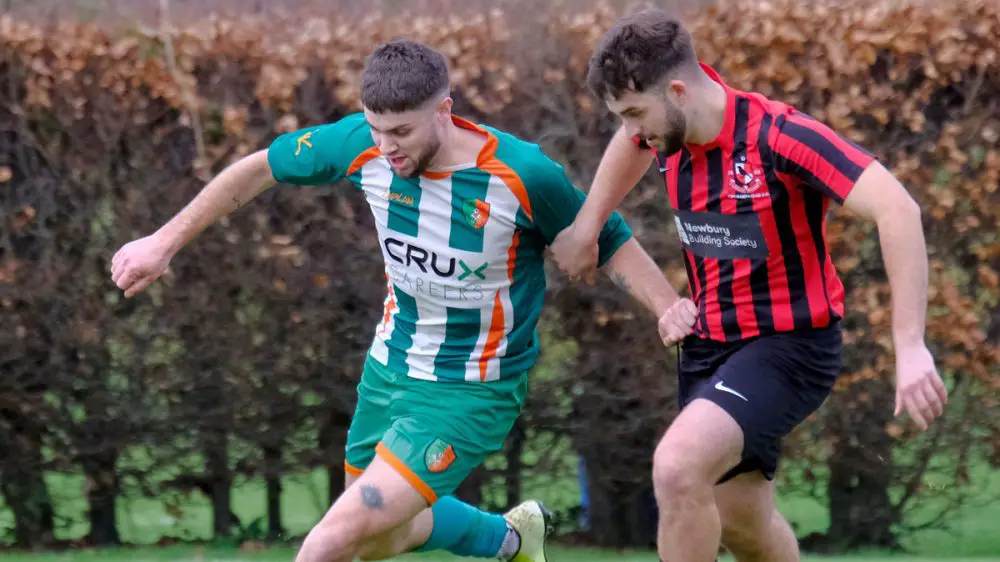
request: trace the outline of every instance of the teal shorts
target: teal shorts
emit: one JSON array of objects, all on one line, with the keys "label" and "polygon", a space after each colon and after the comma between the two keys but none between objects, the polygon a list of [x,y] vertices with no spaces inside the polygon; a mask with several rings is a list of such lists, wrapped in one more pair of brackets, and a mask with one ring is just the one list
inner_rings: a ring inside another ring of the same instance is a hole
[{"label": "teal shorts", "polygon": [[528,385],[528,373],[489,383],[447,380],[425,381],[392,371],[368,355],[358,388],[358,402],[347,436],[345,468],[349,474],[360,475],[377,454],[390,464],[432,505],[439,497],[452,494],[462,481],[492,453],[500,450],[523,407]]}]

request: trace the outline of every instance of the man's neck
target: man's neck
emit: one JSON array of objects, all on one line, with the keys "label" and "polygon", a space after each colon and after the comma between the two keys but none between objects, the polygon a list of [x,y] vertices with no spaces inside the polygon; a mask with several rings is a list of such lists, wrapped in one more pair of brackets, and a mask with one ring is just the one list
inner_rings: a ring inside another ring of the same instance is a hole
[{"label": "man's neck", "polygon": [[709,143],[715,140],[723,129],[727,108],[727,95],[723,86],[705,76],[704,84],[699,86],[696,96],[707,100],[693,116],[689,127],[686,142],[693,145],[700,145]]},{"label": "man's neck", "polygon": [[486,137],[480,133],[460,127],[452,121],[441,138],[442,144],[437,156],[431,164],[430,169],[434,171],[440,171],[459,166],[474,164],[487,141]]}]

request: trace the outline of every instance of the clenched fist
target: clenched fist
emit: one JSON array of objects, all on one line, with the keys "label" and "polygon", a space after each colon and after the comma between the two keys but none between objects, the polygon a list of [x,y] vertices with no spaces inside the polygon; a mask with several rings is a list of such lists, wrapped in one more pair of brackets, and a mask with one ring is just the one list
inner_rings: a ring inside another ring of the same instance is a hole
[{"label": "clenched fist", "polygon": [[595,282],[599,251],[597,236],[586,233],[583,228],[574,223],[562,231],[557,235],[549,248],[549,252],[559,268],[574,280],[581,277],[590,285]]},{"label": "clenched fist", "polygon": [[131,242],[122,247],[113,257],[111,270],[113,282],[124,291],[125,298],[130,298],[144,290],[163,274],[166,269],[173,254],[166,242],[154,234]]},{"label": "clenched fist", "polygon": [[698,312],[696,305],[690,299],[682,298],[675,302],[660,318],[658,324],[658,331],[664,345],[669,345],[680,341],[693,332]]}]

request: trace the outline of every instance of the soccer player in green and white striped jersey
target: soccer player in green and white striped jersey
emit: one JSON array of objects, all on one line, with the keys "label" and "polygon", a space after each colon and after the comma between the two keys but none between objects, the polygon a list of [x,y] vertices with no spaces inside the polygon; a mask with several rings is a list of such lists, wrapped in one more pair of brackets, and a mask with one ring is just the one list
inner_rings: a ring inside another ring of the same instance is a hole
[{"label": "soccer player in green and white striped jersey", "polygon": [[[470,122],[452,114],[447,64],[441,54],[417,42],[395,41],[379,46],[366,61],[361,90],[363,112],[280,136],[267,149],[249,156],[222,172],[181,212],[154,234],[126,245],[113,257],[112,277],[128,298],[147,288],[162,272],[173,255],[204,228],[278,182],[300,186],[325,185],[345,179],[364,193],[374,216],[385,265],[387,296],[358,388],[358,403],[347,437],[345,491],[306,539],[297,559],[301,562],[347,562],[355,558],[384,559],[409,551],[446,550],[459,555],[525,562],[546,562],[544,544],[549,525],[543,505],[529,500],[502,516],[483,512],[450,496],[467,475],[503,444],[524,403],[529,372],[536,362],[539,346],[536,328],[546,289],[544,266],[545,249],[574,219],[585,198],[560,167],[535,145],[490,127]],[[598,243],[598,264],[658,318],[679,298],[616,213],[605,224]]]}]

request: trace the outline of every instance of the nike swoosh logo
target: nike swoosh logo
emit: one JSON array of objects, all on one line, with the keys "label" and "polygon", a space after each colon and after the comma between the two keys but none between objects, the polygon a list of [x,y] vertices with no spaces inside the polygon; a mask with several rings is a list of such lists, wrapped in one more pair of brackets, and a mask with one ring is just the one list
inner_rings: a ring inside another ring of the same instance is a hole
[{"label": "nike swoosh logo", "polygon": [[738,392],[733,389],[728,387],[720,380],[715,384],[714,388],[718,390],[732,394],[738,397],[747,402],[750,402],[747,398]]},{"label": "nike swoosh logo", "polygon": [[659,170],[662,173],[664,173],[669,170],[669,167],[660,167]]}]

